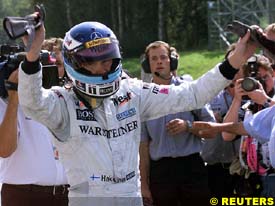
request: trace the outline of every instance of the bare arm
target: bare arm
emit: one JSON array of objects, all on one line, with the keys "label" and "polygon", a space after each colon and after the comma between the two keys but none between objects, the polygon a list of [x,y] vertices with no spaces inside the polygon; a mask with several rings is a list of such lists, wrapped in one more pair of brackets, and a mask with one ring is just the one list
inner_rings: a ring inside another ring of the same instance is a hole
[{"label": "bare arm", "polygon": [[[17,120],[18,100],[18,96],[17,91],[8,90],[9,99],[8,103],[3,120],[0,125],[0,157],[4,158],[8,157],[16,150],[17,146]],[[9,81],[17,81],[17,79],[18,71],[16,71],[11,74]]]},{"label": "bare arm", "polygon": [[[235,92],[234,98],[232,104],[231,104],[229,109],[226,114],[223,121],[224,123],[235,122],[235,123],[238,122],[238,116],[239,116],[238,112],[240,108],[242,99],[242,97],[244,94],[244,92],[242,88],[241,87],[241,83],[242,79],[240,79],[236,81],[234,90]],[[235,139],[236,138],[236,134],[226,132],[222,132],[222,136],[225,141],[231,141]]]},{"label": "bare arm", "polygon": [[223,131],[235,134],[236,135],[248,135],[246,130],[245,129],[243,125],[243,122],[231,122],[227,123],[223,123],[219,126],[221,131]]},{"label": "bare arm", "polygon": [[205,122],[199,121],[195,121],[197,122],[193,122],[193,128],[196,128],[194,129],[199,130],[199,134],[206,137],[210,137],[214,134],[216,135],[221,132],[227,132],[240,135],[247,135],[247,133],[245,129],[244,130],[243,122],[235,122],[221,123]]}]

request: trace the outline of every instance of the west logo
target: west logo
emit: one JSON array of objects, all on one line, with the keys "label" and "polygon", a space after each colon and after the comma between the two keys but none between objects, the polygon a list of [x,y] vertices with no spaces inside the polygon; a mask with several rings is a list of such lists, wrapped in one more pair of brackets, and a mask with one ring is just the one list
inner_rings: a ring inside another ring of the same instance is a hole
[{"label": "west logo", "polygon": [[131,93],[129,92],[127,92],[127,94],[123,96],[119,96],[115,98],[111,98],[111,99],[113,102],[115,106],[120,106],[124,104],[130,100],[131,100]]},{"label": "west logo", "polygon": [[95,117],[94,116],[94,112],[90,110],[86,109],[84,110],[76,109],[76,114],[77,120],[90,121],[96,121]]}]

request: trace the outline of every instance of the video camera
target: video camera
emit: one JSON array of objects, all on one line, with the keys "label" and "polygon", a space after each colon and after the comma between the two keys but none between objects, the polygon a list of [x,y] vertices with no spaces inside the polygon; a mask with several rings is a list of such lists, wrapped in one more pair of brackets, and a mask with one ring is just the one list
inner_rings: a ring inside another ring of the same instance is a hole
[{"label": "video camera", "polygon": [[8,95],[6,90],[4,81],[8,79],[11,73],[18,68],[20,62],[22,62],[18,59],[22,57],[19,55],[18,54],[24,51],[24,48],[18,45],[9,45],[5,44],[0,46],[0,97],[6,98]]},{"label": "video camera", "polygon": [[25,51],[24,50],[24,48],[22,46],[18,45],[11,45],[3,44],[5,45],[0,45],[0,57],[8,55],[17,53]]},{"label": "video camera", "polygon": [[42,25],[45,20],[46,14],[43,4],[38,5],[37,3],[34,8],[35,14],[30,14],[24,17],[5,17],[3,21],[3,25],[4,29],[9,37],[9,38],[14,40],[25,35],[28,35],[28,41],[26,44],[26,49],[24,50],[29,51],[29,48],[30,49],[35,36],[35,30],[37,30]]},{"label": "video camera", "polygon": [[[0,45],[0,97],[5,98],[8,96],[7,92],[5,88],[5,84],[4,82],[8,79],[12,72],[18,69],[20,63],[24,60],[26,56],[26,52],[24,52],[24,48],[18,45],[10,45],[4,44],[6,45]],[[42,50],[40,53],[40,61],[42,65],[43,78],[42,81],[42,86],[47,89],[53,86],[59,86],[59,80],[58,69],[56,65],[55,64],[55,60],[51,58],[50,52],[46,50]]]},{"label": "video camera", "polygon": [[32,30],[37,29],[41,26],[45,19],[46,13],[43,4],[39,5],[35,5],[34,10],[38,13],[38,17],[35,17],[31,14],[24,17],[5,17],[3,21],[3,25],[6,32],[10,38],[14,40],[22,36],[27,35],[25,34],[29,35],[34,31]]}]

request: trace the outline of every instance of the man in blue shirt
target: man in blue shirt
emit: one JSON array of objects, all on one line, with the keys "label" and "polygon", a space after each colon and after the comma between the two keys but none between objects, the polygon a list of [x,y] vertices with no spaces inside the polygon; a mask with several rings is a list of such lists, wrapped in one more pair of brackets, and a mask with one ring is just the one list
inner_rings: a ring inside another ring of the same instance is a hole
[{"label": "man in blue shirt", "polygon": [[[201,109],[188,112],[181,112],[164,116],[157,119],[146,121],[142,125],[140,153],[141,185],[144,202],[145,204],[154,202],[155,205],[188,205],[188,203],[192,203],[196,200],[206,199],[208,194],[208,189],[207,172],[203,161],[199,154],[202,148],[202,139],[197,136],[194,131],[190,128],[191,124],[194,120],[211,121],[215,121],[214,115],[208,105]],[[157,41],[148,45],[145,51],[145,59],[142,63],[143,69],[152,73],[152,81],[157,84],[161,84],[168,85],[172,84],[177,85],[184,84],[187,82],[181,77],[173,76],[171,73],[177,69],[178,54],[176,52],[175,48],[171,47],[166,43],[161,41]],[[147,60],[147,65],[143,62]]]}]

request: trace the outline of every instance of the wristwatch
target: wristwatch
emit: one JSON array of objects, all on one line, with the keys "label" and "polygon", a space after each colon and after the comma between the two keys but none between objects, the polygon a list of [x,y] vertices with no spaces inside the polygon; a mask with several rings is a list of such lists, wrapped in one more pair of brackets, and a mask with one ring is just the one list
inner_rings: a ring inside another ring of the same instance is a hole
[{"label": "wristwatch", "polygon": [[186,120],[187,130],[187,132],[190,132],[192,130],[193,126],[192,127],[192,122],[191,122],[188,120]]},{"label": "wristwatch", "polygon": [[268,97],[267,99],[263,105],[264,108],[266,108],[270,107],[271,101],[270,97],[269,99]]}]

